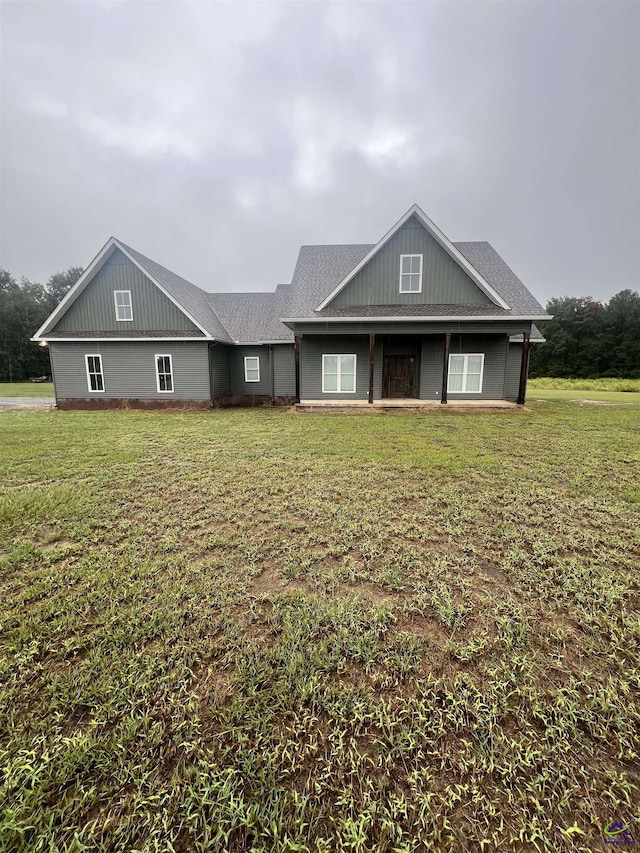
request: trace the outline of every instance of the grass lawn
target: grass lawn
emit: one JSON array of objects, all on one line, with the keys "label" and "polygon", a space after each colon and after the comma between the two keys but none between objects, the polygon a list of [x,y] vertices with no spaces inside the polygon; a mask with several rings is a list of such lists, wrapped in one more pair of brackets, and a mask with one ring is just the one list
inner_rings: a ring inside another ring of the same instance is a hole
[{"label": "grass lawn", "polygon": [[0,413],[0,804],[0,851],[317,851],[602,850],[604,826],[626,820],[640,837],[640,395],[626,395],[632,405],[581,405],[566,399],[532,404],[531,412],[392,414],[375,416],[299,415],[283,410],[236,410],[205,413]]},{"label": "grass lawn", "polygon": [[15,382],[13,383],[0,383],[0,397],[39,397],[54,398],[54,387],[53,383],[37,383],[25,382],[19,383]]}]

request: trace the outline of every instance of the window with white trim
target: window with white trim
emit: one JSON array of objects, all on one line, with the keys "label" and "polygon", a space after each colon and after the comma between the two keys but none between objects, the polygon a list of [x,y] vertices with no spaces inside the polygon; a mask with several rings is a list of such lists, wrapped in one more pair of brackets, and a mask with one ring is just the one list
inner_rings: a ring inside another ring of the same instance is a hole
[{"label": "window with white trim", "polygon": [[484,354],[450,354],[449,358],[448,381],[447,390],[451,393],[481,393],[482,389],[484,361]]},{"label": "window with white trim", "polygon": [[244,366],[245,382],[260,382],[260,361],[259,357],[244,357]]},{"label": "window with white trim", "polygon": [[158,354],[155,356],[157,388],[158,393],[172,393],[174,390],[172,367],[172,356],[168,354]]},{"label": "window with white trim", "polygon": [[345,355],[339,354],[323,354],[322,361],[322,393],[356,393],[356,354]]},{"label": "window with white trim", "polygon": [[131,296],[131,291],[127,290],[116,290],[114,293],[114,298],[117,321],[133,321],[132,303]]},{"label": "window with white trim", "polygon": [[91,392],[105,392],[102,363],[100,354],[86,354],[85,359],[87,376],[88,390]]},{"label": "window with white trim", "polygon": [[400,268],[399,293],[422,293],[422,278],[423,254],[418,254],[412,255],[403,253],[400,257]]}]

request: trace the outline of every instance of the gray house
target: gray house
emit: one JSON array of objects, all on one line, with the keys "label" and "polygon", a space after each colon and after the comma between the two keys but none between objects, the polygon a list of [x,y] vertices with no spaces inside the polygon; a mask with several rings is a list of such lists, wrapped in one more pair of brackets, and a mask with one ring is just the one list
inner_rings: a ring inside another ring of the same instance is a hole
[{"label": "gray house", "polygon": [[58,408],[107,408],[127,403],[134,406],[311,404],[359,401],[364,405],[383,400],[447,401],[462,400],[510,400],[524,403],[530,344],[543,340],[534,323],[549,316],[493,248],[486,242],[451,243],[416,204],[375,244],[302,246],[291,282],[269,293],[208,293],[112,237],[32,339],[49,344]]}]

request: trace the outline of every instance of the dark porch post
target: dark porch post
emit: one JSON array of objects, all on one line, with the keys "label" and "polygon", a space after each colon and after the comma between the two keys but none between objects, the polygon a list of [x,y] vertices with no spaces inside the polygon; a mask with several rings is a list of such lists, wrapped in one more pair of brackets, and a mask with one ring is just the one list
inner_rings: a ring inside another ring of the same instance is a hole
[{"label": "dark porch post", "polygon": [[517,401],[517,405],[524,405],[525,401],[528,369],[528,360],[530,345],[530,333],[525,331],[523,338],[523,344],[520,375],[519,390]]},{"label": "dark porch post", "polygon": [[368,401],[369,405],[373,403],[373,393],[374,371],[375,341],[375,334],[370,332],[369,339],[369,380]]},{"label": "dark porch post", "polygon": [[451,333],[446,333],[445,338],[444,358],[443,365],[442,392],[441,390],[441,404],[446,404],[448,400],[447,396],[448,376],[448,368],[450,351],[451,337]]},{"label": "dark porch post", "polygon": [[294,335],[294,345],[295,367],[295,402],[300,404],[300,338],[298,335]]}]

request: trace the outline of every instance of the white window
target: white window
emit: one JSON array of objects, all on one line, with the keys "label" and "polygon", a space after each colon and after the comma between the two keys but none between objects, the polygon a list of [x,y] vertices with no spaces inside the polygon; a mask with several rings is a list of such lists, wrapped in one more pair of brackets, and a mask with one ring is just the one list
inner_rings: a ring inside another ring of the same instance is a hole
[{"label": "white window", "polygon": [[323,393],[355,393],[356,389],[356,355],[345,355],[323,354],[322,369],[322,389]]},{"label": "white window", "polygon": [[117,321],[133,321],[133,317],[131,295],[131,291],[125,290],[114,291],[114,297]]},{"label": "white window", "polygon": [[103,392],[105,391],[101,358],[101,354],[89,354],[85,355],[88,389],[91,392]]},{"label": "white window", "polygon": [[165,354],[155,355],[157,388],[159,393],[172,393],[174,389],[172,370],[172,359],[171,355]]},{"label": "white window", "polygon": [[482,387],[484,360],[484,354],[450,354],[449,359],[448,386],[447,391],[453,393],[481,393]]},{"label": "white window", "polygon": [[260,370],[259,357],[244,357],[244,364],[245,382],[260,382]]},{"label": "white window", "polygon": [[404,254],[400,256],[400,268],[399,293],[422,293],[422,276],[423,254],[412,255]]}]

